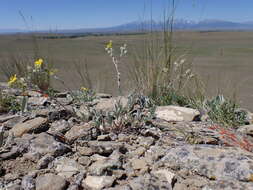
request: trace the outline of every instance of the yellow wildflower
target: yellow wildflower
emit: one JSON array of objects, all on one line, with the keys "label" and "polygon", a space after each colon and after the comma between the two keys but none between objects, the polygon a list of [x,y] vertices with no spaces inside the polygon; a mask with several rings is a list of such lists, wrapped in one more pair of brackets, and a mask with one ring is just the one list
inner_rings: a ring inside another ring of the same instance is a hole
[{"label": "yellow wildflower", "polygon": [[17,77],[16,74],[12,76],[11,76],[8,82],[8,84],[9,86],[16,82],[17,81]]},{"label": "yellow wildflower", "polygon": [[81,87],[81,90],[84,91],[88,91],[88,89],[84,87]]},{"label": "yellow wildflower", "polygon": [[106,49],[111,49],[112,47],[112,41],[111,39],[107,45],[106,44]]},{"label": "yellow wildflower", "polygon": [[41,59],[39,59],[34,62],[35,68],[37,68],[38,69],[39,67],[40,69],[43,63],[43,59],[39,58]]}]

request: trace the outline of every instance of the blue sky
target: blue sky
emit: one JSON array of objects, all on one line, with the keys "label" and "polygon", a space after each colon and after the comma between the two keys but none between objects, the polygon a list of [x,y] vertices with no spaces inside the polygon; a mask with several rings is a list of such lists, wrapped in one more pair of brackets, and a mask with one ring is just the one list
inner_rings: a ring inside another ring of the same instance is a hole
[{"label": "blue sky", "polygon": [[[0,0],[0,29],[25,29],[27,27],[19,13],[20,10],[25,17],[30,28],[37,29],[65,29],[88,28],[113,26],[139,20],[146,20],[150,18],[151,2],[152,0]],[[193,20],[218,19],[233,21],[253,21],[253,13],[252,9],[253,5],[253,0],[174,0],[177,2],[176,17]],[[154,20],[162,20],[164,9],[168,8],[169,0],[153,0],[152,9]]]}]

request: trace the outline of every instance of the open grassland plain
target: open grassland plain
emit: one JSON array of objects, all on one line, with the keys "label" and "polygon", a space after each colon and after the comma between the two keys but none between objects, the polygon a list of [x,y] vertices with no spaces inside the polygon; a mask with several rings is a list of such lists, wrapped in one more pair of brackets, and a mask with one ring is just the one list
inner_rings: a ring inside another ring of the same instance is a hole
[{"label": "open grassland plain", "polygon": [[[130,92],[129,89],[133,89],[129,81],[127,71],[129,67],[129,63],[133,61],[134,54],[139,54],[143,45],[143,41],[149,36],[145,34],[127,35],[117,35],[89,36],[73,38],[61,38],[57,39],[43,38],[39,34],[35,44],[31,35],[19,35],[0,35],[0,64],[8,64],[11,57],[16,57],[20,59],[27,56],[33,57],[35,49],[40,57],[47,58],[58,70],[58,76],[65,81],[66,86],[71,89],[78,89],[82,84],[76,72],[76,67],[74,62],[87,63],[94,90],[114,94],[116,93],[117,86],[115,70],[110,58],[105,51],[105,46],[109,40],[113,40],[114,46],[119,47],[126,42],[128,49],[128,56],[122,60],[120,67],[122,78],[122,86],[125,93]],[[253,87],[252,83],[253,77],[253,32],[229,31],[218,32],[218,31],[195,32],[189,31],[178,31],[173,34],[173,44],[176,54],[181,55],[187,55],[186,58],[192,62],[194,70],[200,75],[206,87],[207,95],[212,96],[221,93],[231,97],[235,96],[239,104],[253,111]],[[66,87],[55,81],[54,88],[62,90]],[[0,81],[5,81],[7,80],[1,72]],[[160,34],[157,33],[158,38]]]}]

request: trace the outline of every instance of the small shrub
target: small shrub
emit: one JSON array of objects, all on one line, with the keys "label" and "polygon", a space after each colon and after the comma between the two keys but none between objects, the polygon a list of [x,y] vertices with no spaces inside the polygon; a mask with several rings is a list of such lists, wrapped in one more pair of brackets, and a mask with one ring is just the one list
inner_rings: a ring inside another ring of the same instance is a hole
[{"label": "small shrub", "polygon": [[99,112],[95,110],[91,110],[92,119],[94,122],[97,128],[101,129],[105,131],[109,131],[108,130],[116,132],[114,133],[129,132],[137,132],[147,125],[150,120],[154,117],[154,112],[155,108],[153,102],[147,97],[140,95],[135,95],[137,94],[129,96],[128,103],[126,107],[123,107],[120,101],[119,100],[115,106],[114,110],[105,114],[101,112]]},{"label": "small shrub", "polygon": [[[47,91],[51,86],[51,80],[52,76],[54,76],[57,70],[52,68],[53,67],[42,59],[38,59],[32,63],[30,59],[26,58],[20,57],[20,59],[17,57],[13,57],[11,62],[4,64],[0,66],[1,71],[2,71],[7,79],[11,79],[16,78],[17,82],[11,82],[11,80],[8,81],[12,84],[11,87],[16,87],[20,88],[21,86],[27,88],[38,89],[42,91],[43,92]],[[17,80],[17,78],[19,79],[21,80]]]},{"label": "small shrub", "polygon": [[74,92],[71,93],[73,97],[72,97],[76,102],[80,103],[84,103],[93,101],[96,97],[95,92],[93,90],[85,88],[86,87],[80,87],[82,88],[78,91]]},{"label": "small shrub", "polygon": [[223,96],[219,95],[211,100],[206,102],[207,107],[208,105],[209,110],[208,114],[209,116],[212,120],[227,126],[231,126],[236,127],[242,125],[244,125],[246,122],[246,112],[242,111],[237,111],[239,107],[238,106],[235,102],[233,102],[230,100],[225,99]]},{"label": "small shrub", "polygon": [[234,102],[228,99],[226,99],[223,95],[219,95],[209,100],[205,100],[201,103],[196,104],[192,104],[191,106],[200,110],[204,110],[207,113],[211,120],[217,123],[221,124],[225,126],[238,127],[238,126],[246,124],[247,114],[245,111],[240,111],[238,110],[239,106]]},{"label": "small shrub", "polygon": [[15,113],[16,112],[20,111],[21,109],[21,105],[18,100],[17,100],[15,96],[9,95],[8,95],[4,93],[0,90],[0,113],[6,113],[11,111]]},{"label": "small shrub", "polygon": [[34,66],[33,67],[28,69],[29,72],[27,77],[28,81],[29,82],[34,86],[39,88],[42,92],[44,92],[50,88],[51,84],[51,77],[55,74],[57,70],[52,68],[51,67],[49,64],[42,59],[40,58],[34,62]]}]

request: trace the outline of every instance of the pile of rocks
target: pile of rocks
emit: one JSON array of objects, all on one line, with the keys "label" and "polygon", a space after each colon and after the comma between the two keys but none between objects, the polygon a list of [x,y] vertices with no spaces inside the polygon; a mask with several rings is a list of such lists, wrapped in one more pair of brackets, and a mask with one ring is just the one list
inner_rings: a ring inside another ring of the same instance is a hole
[{"label": "pile of rocks", "polygon": [[[134,133],[121,133],[116,131],[104,132],[94,127],[93,122],[82,122],[75,113],[85,114],[85,106],[76,108],[71,102],[66,93],[59,93],[57,100],[52,100],[32,91],[29,94],[29,105],[35,108],[28,114],[10,114],[6,113],[0,115],[0,139],[2,143],[0,150],[0,189],[14,190],[19,189],[31,190],[35,189],[42,190],[66,190],[93,189],[128,190],[153,189],[193,190],[197,189],[208,190],[231,189],[253,189],[253,153],[236,146],[226,146],[219,131],[212,129],[213,123],[199,120],[200,113],[196,110],[174,106],[157,107],[155,113],[156,117],[150,123]],[[112,110],[118,98],[103,94],[99,94],[94,108],[101,111]],[[250,141],[253,134],[253,126],[249,125],[240,128],[232,133],[246,138]],[[122,104],[126,106],[126,99],[121,96]]]}]

